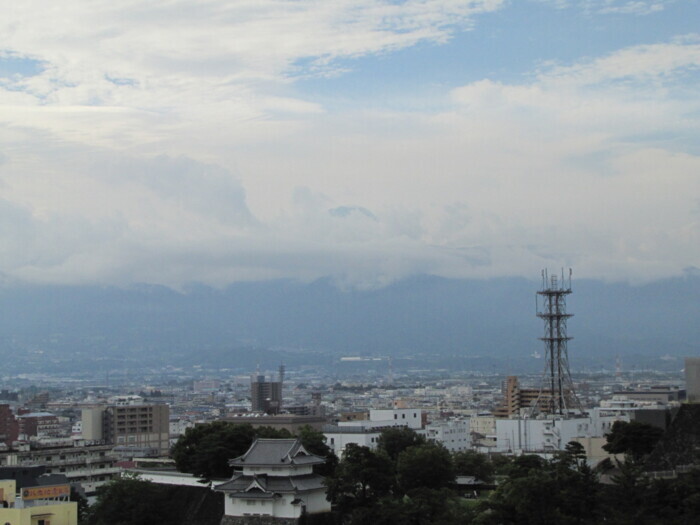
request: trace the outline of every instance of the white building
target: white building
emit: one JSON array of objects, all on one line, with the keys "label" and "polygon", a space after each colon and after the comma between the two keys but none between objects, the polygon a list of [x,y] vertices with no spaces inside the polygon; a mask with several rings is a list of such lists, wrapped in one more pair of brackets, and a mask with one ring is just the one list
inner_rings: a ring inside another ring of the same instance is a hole
[{"label": "white building", "polygon": [[261,517],[280,518],[294,522],[304,514],[317,514],[331,511],[330,503],[326,498],[326,491],[322,476],[313,473],[313,466],[323,463],[325,459],[307,452],[297,439],[257,439],[243,456],[233,459],[228,463],[236,469],[230,481],[216,486],[214,490],[225,493],[225,514],[222,524],[233,523],[233,519],[249,517],[253,520]]},{"label": "white building", "polygon": [[400,408],[392,409],[370,409],[370,418],[368,422],[362,421],[353,422],[353,424],[362,423],[370,423],[373,427],[404,426],[416,430],[422,428],[422,412],[420,409]]},{"label": "white building", "polygon": [[471,445],[470,427],[469,420],[453,419],[448,420],[438,421],[427,424],[423,433],[427,440],[442,444],[445,448],[451,452],[456,452],[470,449]]},{"label": "white building", "polygon": [[470,416],[470,430],[472,445],[474,449],[483,452],[488,452],[494,450],[497,444],[496,433],[496,418],[490,413],[484,413]]},{"label": "white building", "polygon": [[346,447],[350,444],[367,447],[371,449],[375,449],[377,445],[377,441],[382,430],[376,430],[360,427],[362,426],[349,426],[326,426],[324,429],[324,435],[326,438],[326,443],[333,451],[338,458],[342,458]]},{"label": "white building", "polygon": [[564,450],[567,443],[577,438],[602,437],[609,431],[615,421],[622,419],[619,415],[610,415],[594,410],[591,416],[586,416],[569,418],[551,417],[536,419],[526,418],[496,419],[497,452],[551,452]]},{"label": "white building", "polygon": [[185,434],[186,430],[195,426],[194,422],[191,421],[185,418],[180,417],[171,415],[169,419],[169,435],[170,443],[171,447],[176,443],[181,436]]},{"label": "white building", "polygon": [[129,406],[140,405],[144,404],[144,399],[142,396],[130,394],[131,395],[123,395],[113,396],[108,398],[107,402],[109,405],[122,406]]},{"label": "white building", "polygon": [[340,422],[334,426],[329,425],[324,428],[324,434],[326,438],[326,444],[333,449],[335,455],[341,458],[348,444],[354,444],[376,449],[378,438],[384,428],[404,426],[419,431],[422,427],[422,409],[397,409],[371,409],[369,419]]}]

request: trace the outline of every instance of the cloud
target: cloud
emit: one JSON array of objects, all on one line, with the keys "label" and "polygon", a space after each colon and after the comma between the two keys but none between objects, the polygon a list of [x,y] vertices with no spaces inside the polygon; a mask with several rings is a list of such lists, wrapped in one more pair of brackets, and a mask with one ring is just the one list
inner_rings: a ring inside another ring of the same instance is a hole
[{"label": "cloud", "polygon": [[527,217],[527,229],[513,223],[498,230],[507,237],[529,239],[534,254],[557,254],[568,263],[611,276],[637,278],[681,271],[675,260],[693,261],[699,254],[690,244],[700,237],[699,222],[692,215],[691,195],[700,189],[700,180],[693,174],[700,166],[700,157],[692,142],[699,132],[697,85],[685,76],[694,73],[700,64],[700,49],[694,36],[669,43],[638,46],[620,50],[605,57],[568,65],[541,70],[534,83],[510,85],[486,79],[453,90],[453,98],[463,109],[452,118],[487,123],[501,134],[504,155],[519,159],[510,176],[500,175],[503,205],[498,207],[500,220],[515,221],[517,216]]},{"label": "cloud", "polygon": [[[237,2],[94,2],[88,10],[78,1],[9,7],[0,22],[10,56],[33,64],[0,81],[0,218],[0,271],[13,278],[40,282],[159,283],[177,287],[193,281],[225,286],[230,281],[287,277],[308,280],[330,275],[344,286],[375,287],[418,272],[457,277],[537,275],[542,267],[574,266],[579,276],[645,280],[676,273],[698,262],[700,241],[696,195],[700,194],[697,140],[700,108],[696,78],[700,59],[698,35],[632,46],[596,57],[540,66],[524,79],[481,78],[458,87],[438,86],[431,111],[392,111],[362,100],[347,110],[325,108],[298,80],[339,74],[339,68],[363,66],[343,59],[390,54],[420,43],[439,44],[472,27],[480,14],[506,8],[505,2],[446,0],[300,2],[245,0]],[[597,2],[596,9],[633,11],[631,2]]]},{"label": "cloud", "polygon": [[[504,4],[501,0],[408,0],[397,2],[382,0],[343,0],[321,4],[310,0],[291,2],[276,0],[226,2],[214,1],[195,4],[183,0],[172,2],[124,2],[118,7],[104,0],[91,3],[89,10],[82,2],[74,1],[63,2],[60,8],[48,1],[28,6],[19,4],[7,10],[0,25],[0,29],[7,37],[3,44],[13,55],[44,62],[45,68],[41,73],[16,82],[14,86],[50,103],[100,105],[138,105],[139,101],[155,102],[162,93],[169,96],[156,105],[167,109],[179,92],[184,97],[222,101],[252,78],[259,82],[280,81],[291,76],[333,68],[333,60],[342,57],[353,57],[405,48],[422,41],[444,42],[454,31],[468,29],[476,15],[498,9]],[[193,89],[193,79],[208,85]],[[300,63],[302,59],[309,59],[305,68]]]},{"label": "cloud", "polygon": [[669,5],[676,2],[678,0],[537,0],[541,2],[549,3],[560,9],[567,8],[578,8],[590,13],[605,14],[644,15],[648,15],[662,11]]}]

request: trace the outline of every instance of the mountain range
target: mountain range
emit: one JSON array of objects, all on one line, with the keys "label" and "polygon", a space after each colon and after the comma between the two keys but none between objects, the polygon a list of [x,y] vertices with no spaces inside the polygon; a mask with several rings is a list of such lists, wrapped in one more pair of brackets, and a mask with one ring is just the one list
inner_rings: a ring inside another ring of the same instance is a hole
[{"label": "mountain range", "polygon": [[[102,369],[141,366],[189,366],[197,364],[244,369],[259,363],[332,364],[342,356],[392,356],[398,363],[409,358],[423,366],[476,366],[504,370],[518,366],[541,367],[543,323],[536,315],[536,294],[542,283],[519,278],[460,280],[423,275],[405,279],[382,288],[370,290],[340,289],[330,279],[306,283],[282,280],[233,284],[221,290],[195,284],[179,291],[160,286],[138,285],[127,287],[6,285],[0,289],[0,355],[11,371],[44,371],[85,367]],[[698,356],[700,336],[700,276],[689,274],[641,285],[576,279],[566,305],[573,317],[568,321],[569,347],[572,369],[613,368],[618,355],[626,367],[681,369],[683,356]]]}]

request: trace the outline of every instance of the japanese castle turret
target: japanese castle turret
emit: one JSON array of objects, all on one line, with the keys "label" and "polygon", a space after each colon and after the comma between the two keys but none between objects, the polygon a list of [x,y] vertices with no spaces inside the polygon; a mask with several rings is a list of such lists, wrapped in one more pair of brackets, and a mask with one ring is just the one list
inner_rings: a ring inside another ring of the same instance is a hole
[{"label": "japanese castle turret", "polygon": [[225,494],[225,510],[222,525],[239,525],[251,523],[296,524],[302,515],[329,512],[331,507],[326,498],[326,489],[323,482],[324,478],[313,472],[313,467],[325,462],[324,458],[308,453],[298,439],[257,439],[245,454],[228,462],[235,469],[232,479],[213,488]]}]

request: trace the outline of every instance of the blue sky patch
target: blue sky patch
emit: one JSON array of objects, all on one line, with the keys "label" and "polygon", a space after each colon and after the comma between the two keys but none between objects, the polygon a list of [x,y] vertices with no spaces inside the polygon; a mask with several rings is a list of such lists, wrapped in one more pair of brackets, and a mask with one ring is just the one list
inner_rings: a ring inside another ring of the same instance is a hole
[{"label": "blue sky patch", "polygon": [[12,55],[12,54],[0,52],[0,78],[9,78],[15,76],[29,77],[37,75],[43,71],[44,67],[43,63],[41,61]]}]

